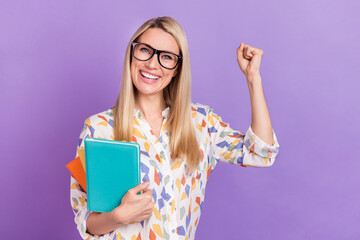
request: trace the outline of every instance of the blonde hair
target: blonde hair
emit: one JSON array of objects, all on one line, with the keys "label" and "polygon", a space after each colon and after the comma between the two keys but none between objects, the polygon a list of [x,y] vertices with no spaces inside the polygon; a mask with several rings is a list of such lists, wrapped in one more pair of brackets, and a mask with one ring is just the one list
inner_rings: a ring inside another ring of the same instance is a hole
[{"label": "blonde hair", "polygon": [[122,140],[131,141],[133,133],[133,118],[135,102],[135,88],[132,82],[130,69],[131,61],[131,44],[135,41],[149,28],[159,28],[172,35],[178,44],[182,57],[182,61],[178,66],[177,73],[163,92],[165,102],[170,109],[168,118],[166,125],[169,135],[171,156],[173,160],[178,159],[187,158],[187,171],[191,172],[196,169],[200,161],[201,155],[199,145],[197,141],[194,127],[192,122],[191,109],[191,71],[189,53],[187,39],[185,33],[179,23],[171,17],[160,17],[153,18],[144,23],[134,34],[130,40],[126,51],[123,69],[121,87],[115,106],[113,110],[114,116],[114,140]]}]

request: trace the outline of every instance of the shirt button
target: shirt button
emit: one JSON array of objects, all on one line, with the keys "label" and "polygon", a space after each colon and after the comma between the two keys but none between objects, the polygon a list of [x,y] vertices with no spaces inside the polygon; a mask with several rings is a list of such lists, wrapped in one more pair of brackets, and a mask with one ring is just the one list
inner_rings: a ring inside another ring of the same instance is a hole
[{"label": "shirt button", "polygon": [[175,229],[174,230],[173,228],[172,233],[175,233]]},{"label": "shirt button", "polygon": [[169,205],[172,206],[172,202],[169,202]]}]

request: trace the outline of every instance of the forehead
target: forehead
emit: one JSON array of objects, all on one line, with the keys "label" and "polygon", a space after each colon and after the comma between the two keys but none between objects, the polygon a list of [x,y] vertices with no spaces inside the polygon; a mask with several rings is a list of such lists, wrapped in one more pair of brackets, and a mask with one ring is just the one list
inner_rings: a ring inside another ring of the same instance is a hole
[{"label": "forehead", "polygon": [[175,39],[172,35],[159,28],[151,28],[149,29],[148,29],[139,37],[138,42],[145,43],[151,46],[156,49],[161,50],[163,50],[173,52],[179,54],[179,48]]}]

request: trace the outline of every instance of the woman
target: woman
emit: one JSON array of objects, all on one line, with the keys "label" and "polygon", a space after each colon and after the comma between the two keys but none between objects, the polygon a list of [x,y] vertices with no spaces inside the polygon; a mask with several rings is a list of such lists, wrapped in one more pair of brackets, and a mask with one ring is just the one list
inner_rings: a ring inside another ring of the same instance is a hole
[{"label": "woman", "polygon": [[180,25],[170,17],[150,19],[135,32],[128,45],[125,57],[120,94],[114,108],[92,116],[86,120],[81,134],[79,147],[83,147],[83,140],[86,136],[137,142],[141,145],[141,173],[142,183],[128,191],[117,208],[107,213],[87,212],[86,195],[75,179],[71,177],[71,200],[78,229],[83,239],[194,239],[204,199],[206,181],[219,160],[223,162],[244,166],[268,167],[272,165],[279,148],[275,134],[272,129],[269,115],[263,93],[259,71],[263,51],[242,43],[237,51],[239,65],[248,82],[251,100],[252,114],[252,123],[245,135],[231,128],[208,106],[191,103],[191,78],[189,54],[186,36]]}]

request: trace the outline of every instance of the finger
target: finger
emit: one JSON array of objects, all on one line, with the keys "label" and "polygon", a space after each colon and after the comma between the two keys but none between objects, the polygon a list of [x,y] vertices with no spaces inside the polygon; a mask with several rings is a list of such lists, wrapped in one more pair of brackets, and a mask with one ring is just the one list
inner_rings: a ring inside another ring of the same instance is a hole
[{"label": "finger", "polygon": [[246,45],[245,49],[244,50],[244,57],[248,59],[250,59],[254,56],[253,55],[251,51],[251,49],[249,45]]},{"label": "finger", "polygon": [[152,204],[151,203],[148,207],[147,205],[145,212],[150,214],[153,210]]},{"label": "finger", "polygon": [[247,45],[246,52],[246,53],[249,57],[253,57],[254,55],[252,51],[254,48],[249,45]]},{"label": "finger", "polygon": [[249,45],[247,45],[250,53],[254,56],[255,55],[261,55],[263,54],[263,50],[258,48],[253,47]]},{"label": "finger", "polygon": [[244,51],[245,45],[242,41],[240,45],[237,49],[237,58],[239,62],[247,61],[248,60],[244,58]]},{"label": "finger", "polygon": [[152,196],[153,198],[152,194],[152,190],[148,191],[147,191],[143,194],[141,195],[145,195],[144,196],[148,201],[152,201]]},{"label": "finger", "polygon": [[239,47],[238,46],[238,51],[241,52],[243,52],[245,44],[242,42],[241,43]]},{"label": "finger", "polygon": [[140,200],[146,202],[152,202],[153,194],[152,190],[150,189],[146,189],[142,194],[135,196]]},{"label": "finger", "polygon": [[147,211],[146,212],[147,215],[151,215],[153,211],[152,208]]},{"label": "finger", "polygon": [[139,221],[137,222],[139,222],[143,221],[147,219],[152,215],[150,214],[143,214],[140,218],[139,216]]},{"label": "finger", "polygon": [[147,189],[144,190],[142,194],[147,194],[152,195],[153,194],[152,189],[147,188]]},{"label": "finger", "polygon": [[139,216],[138,215],[137,221],[139,221],[139,222],[146,219],[150,216],[152,212],[143,211]]},{"label": "finger", "polygon": [[152,212],[152,211],[148,212],[146,214],[147,217],[145,218],[149,218],[151,216]]},{"label": "finger", "polygon": [[129,191],[134,193],[135,194],[136,194],[141,191],[146,190],[147,186],[148,187],[150,183],[149,181],[145,182],[144,182],[140,184],[129,190]]}]

